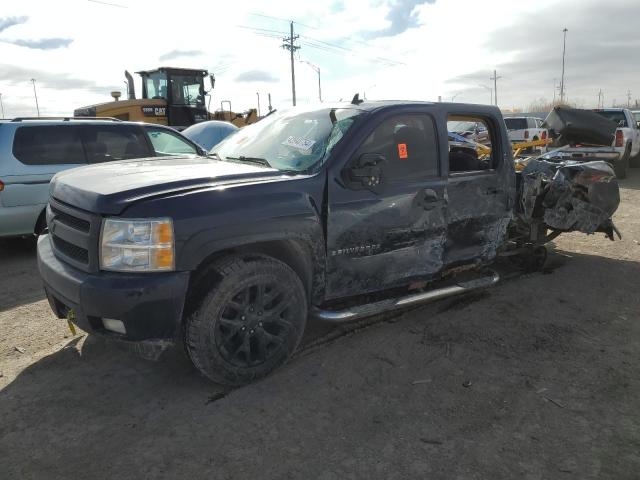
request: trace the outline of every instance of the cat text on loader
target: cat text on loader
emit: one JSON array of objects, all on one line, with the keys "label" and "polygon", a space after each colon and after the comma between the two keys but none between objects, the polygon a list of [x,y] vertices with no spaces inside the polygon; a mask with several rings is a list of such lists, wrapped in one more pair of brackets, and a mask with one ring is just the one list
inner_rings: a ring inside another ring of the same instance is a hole
[{"label": "cat text on loader", "polygon": [[[196,123],[210,119],[205,104],[205,96],[208,92],[204,88],[204,79],[208,74],[207,70],[161,67],[153,70],[135,72],[142,77],[142,99],[136,99],[133,78],[129,72],[125,71],[128,88],[128,100],[118,101],[119,94],[113,91],[114,101],[93,105],[74,110],[74,116],[109,117],[132,121],[141,121],[171,126],[180,130]],[[210,78],[212,90],[214,85],[214,78],[212,74]]]}]

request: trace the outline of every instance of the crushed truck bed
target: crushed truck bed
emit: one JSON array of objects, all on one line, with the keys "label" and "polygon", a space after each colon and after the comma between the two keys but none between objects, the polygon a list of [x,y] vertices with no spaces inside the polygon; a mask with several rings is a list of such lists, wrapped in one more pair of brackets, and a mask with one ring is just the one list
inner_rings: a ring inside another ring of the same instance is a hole
[{"label": "crushed truck bed", "polygon": [[610,164],[604,161],[581,162],[572,160],[557,162],[533,158],[519,175],[518,182],[521,203],[517,209],[517,220],[528,225],[539,223],[542,227],[561,232],[579,231],[585,233],[603,232],[613,241],[615,231],[620,236],[611,218],[618,207],[620,201],[618,181]]}]

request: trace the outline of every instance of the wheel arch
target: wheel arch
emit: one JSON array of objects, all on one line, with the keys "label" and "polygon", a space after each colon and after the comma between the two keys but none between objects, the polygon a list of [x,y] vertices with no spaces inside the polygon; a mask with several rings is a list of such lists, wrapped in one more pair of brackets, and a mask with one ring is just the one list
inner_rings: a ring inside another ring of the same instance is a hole
[{"label": "wheel arch", "polygon": [[253,257],[267,256],[280,261],[289,266],[299,277],[304,287],[310,305],[321,301],[324,294],[324,250],[317,247],[315,243],[299,238],[279,238],[279,239],[255,241],[222,248],[212,252],[202,259],[191,275],[183,317],[187,318],[198,307],[199,303],[211,286],[220,280],[219,276],[210,266],[224,257],[233,256],[249,259]]}]

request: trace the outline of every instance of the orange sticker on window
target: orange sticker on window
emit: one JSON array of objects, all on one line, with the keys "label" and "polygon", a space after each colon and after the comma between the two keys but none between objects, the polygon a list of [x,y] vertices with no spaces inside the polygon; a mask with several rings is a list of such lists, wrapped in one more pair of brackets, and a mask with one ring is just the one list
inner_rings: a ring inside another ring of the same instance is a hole
[{"label": "orange sticker on window", "polygon": [[407,145],[403,143],[401,144],[397,144],[398,150],[398,154],[400,159],[406,159],[408,158]]}]

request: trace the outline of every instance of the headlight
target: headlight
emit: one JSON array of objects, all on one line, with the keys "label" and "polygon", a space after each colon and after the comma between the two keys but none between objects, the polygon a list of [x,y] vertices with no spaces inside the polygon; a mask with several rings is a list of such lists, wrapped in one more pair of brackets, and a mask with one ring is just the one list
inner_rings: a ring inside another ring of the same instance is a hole
[{"label": "headlight", "polygon": [[106,218],[103,223],[101,235],[100,258],[100,266],[101,270],[146,272],[169,271],[174,270],[174,237],[172,220],[168,218],[135,220]]}]

